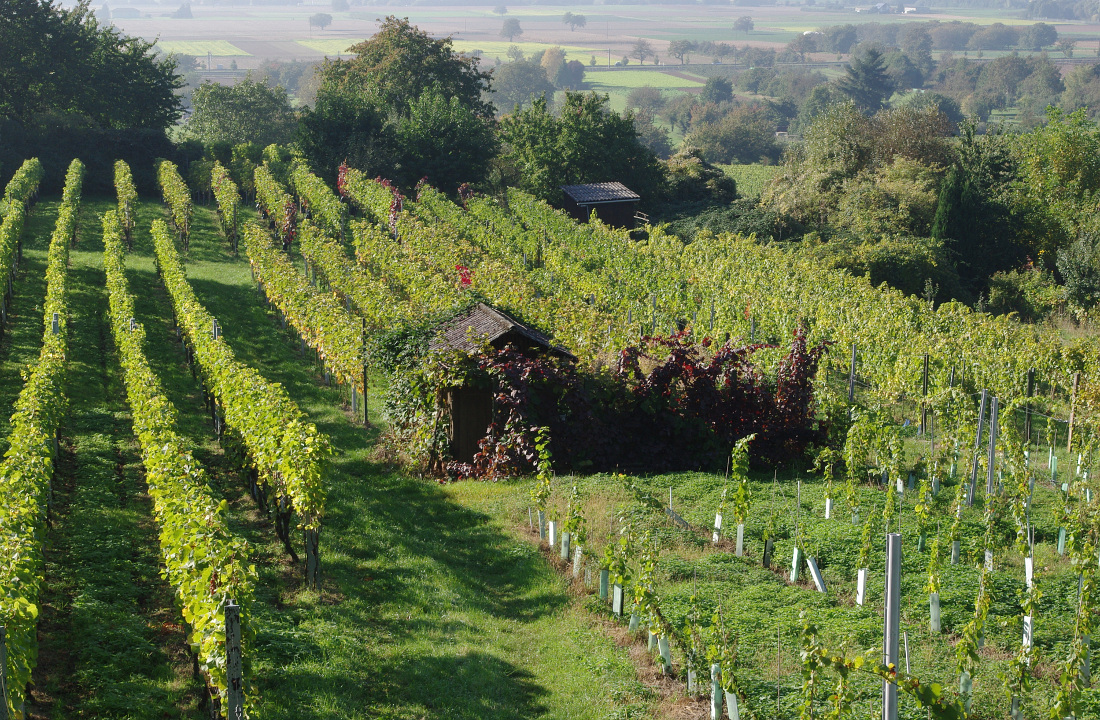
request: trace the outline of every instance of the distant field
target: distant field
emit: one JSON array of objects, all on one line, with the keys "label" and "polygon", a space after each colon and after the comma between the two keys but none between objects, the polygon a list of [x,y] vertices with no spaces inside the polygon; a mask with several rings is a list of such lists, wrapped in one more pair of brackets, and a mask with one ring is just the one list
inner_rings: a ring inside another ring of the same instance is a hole
[{"label": "distant field", "polygon": [[511,46],[515,45],[527,56],[554,46],[559,47],[564,51],[567,60],[577,60],[587,64],[591,56],[595,55],[598,62],[602,54],[606,63],[606,48],[601,49],[597,48],[566,45],[556,45],[552,43],[528,42],[486,41],[455,39],[452,46],[459,52],[470,53],[480,49],[482,57],[493,58],[499,57],[503,61],[508,60],[507,51]]},{"label": "distant field", "polygon": [[757,164],[751,164],[745,165],[734,164],[730,165],[717,165],[726,175],[734,179],[739,196],[754,197],[759,195],[766,184],[778,171],[778,166],[768,166]]},{"label": "distant field", "polygon": [[301,39],[295,40],[298,44],[326,55],[337,55],[346,53],[348,48],[365,40],[365,38],[342,38],[338,39]]},{"label": "distant field", "polygon": [[666,71],[650,70],[619,70],[617,71],[606,71],[588,72],[585,77],[586,83],[602,92],[607,92],[617,89],[630,89],[644,87],[651,87],[665,89],[676,89],[701,87],[705,84],[704,80],[678,77]]},{"label": "distant field", "polygon": [[[514,43],[529,55],[554,44],[563,47],[568,57],[588,64],[592,56],[604,66],[609,48],[614,62],[630,52],[637,38],[649,39],[661,61],[676,62],[668,55],[667,42],[679,39],[721,42],[779,49],[801,32],[846,23],[860,24],[869,22],[897,24],[960,20],[986,25],[996,22],[1024,26],[1034,21],[997,10],[942,9],[927,15],[873,15],[850,12],[825,12],[792,6],[744,7],[728,5],[661,6],[585,5],[564,6],[515,5],[503,16],[492,13],[492,5],[465,7],[436,7],[414,4],[394,11],[435,37],[452,36],[456,49],[466,53],[478,50],[492,63],[505,59],[508,47]],[[237,57],[247,66],[269,58],[289,60],[306,56],[343,55],[349,46],[372,35],[387,12],[383,7],[357,8],[355,12],[333,13],[333,25],[309,38],[308,21],[311,14],[328,5],[327,0],[311,0],[312,4],[280,7],[240,5],[233,7],[193,3],[194,19],[182,22],[161,15],[118,20],[119,29],[148,39],[163,38],[158,45],[166,51],[200,56]],[[1060,34],[1079,40],[1075,57],[1093,57],[1100,37],[1100,25],[1076,22],[1055,22]],[[502,22],[510,17],[520,21],[524,33],[511,44],[499,36]],[[586,16],[587,26],[572,31],[560,21],[566,11]],[[735,32],[731,26],[739,15],[749,15],[756,24],[752,33]],[[691,56],[692,63],[708,63],[714,58],[696,53]],[[836,62],[836,55],[815,54],[814,59]],[[690,87],[691,83],[666,84],[660,87]],[[993,58],[1002,53],[986,52],[982,57]],[[1060,59],[1062,53],[1050,52],[1051,58]]]},{"label": "distant field", "polygon": [[216,56],[250,56],[250,54],[229,42],[222,40],[201,40],[195,41],[165,40],[158,40],[157,47],[166,53],[197,56],[211,55]]}]

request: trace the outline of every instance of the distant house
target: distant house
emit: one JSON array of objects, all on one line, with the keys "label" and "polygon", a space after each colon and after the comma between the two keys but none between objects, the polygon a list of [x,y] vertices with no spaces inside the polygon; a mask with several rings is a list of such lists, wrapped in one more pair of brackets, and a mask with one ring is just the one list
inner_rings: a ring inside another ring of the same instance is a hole
[{"label": "distant house", "polygon": [[892,9],[890,5],[886,3],[879,3],[871,6],[871,8],[866,12],[876,14],[892,14]]},{"label": "distant house", "polygon": [[[429,346],[431,350],[459,350],[471,353],[479,352],[486,341],[497,350],[509,345],[528,355],[547,354],[576,359],[573,355],[563,348],[553,345],[552,340],[539,330],[518,320],[506,312],[482,303],[478,303],[455,317],[441,324]],[[451,447],[451,456],[456,462],[471,463],[493,419],[493,391],[489,388],[463,386],[445,389],[440,400],[451,418],[448,431]]]},{"label": "distant house", "polygon": [[591,211],[595,211],[600,220],[614,227],[633,228],[640,197],[620,182],[605,182],[561,187],[565,197],[564,210],[579,221],[585,222],[589,219]]}]

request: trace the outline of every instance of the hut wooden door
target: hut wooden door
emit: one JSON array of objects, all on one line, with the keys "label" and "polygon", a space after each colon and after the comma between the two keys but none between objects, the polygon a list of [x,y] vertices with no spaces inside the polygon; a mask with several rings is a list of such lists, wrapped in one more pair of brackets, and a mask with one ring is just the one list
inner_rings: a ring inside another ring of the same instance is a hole
[{"label": "hut wooden door", "polygon": [[451,421],[450,432],[452,457],[456,462],[471,463],[474,456],[479,450],[479,442],[487,435],[492,419],[492,391],[470,388],[453,388],[448,391]]}]

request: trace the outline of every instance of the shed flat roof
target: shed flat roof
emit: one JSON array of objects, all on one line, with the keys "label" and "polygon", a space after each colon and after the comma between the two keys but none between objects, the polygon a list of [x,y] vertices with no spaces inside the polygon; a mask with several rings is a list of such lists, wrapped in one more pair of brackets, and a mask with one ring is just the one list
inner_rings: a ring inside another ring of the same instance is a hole
[{"label": "shed flat roof", "polygon": [[593,204],[611,202],[620,202],[639,201],[641,197],[619,182],[606,182],[579,185],[563,186],[562,191],[579,204]]}]

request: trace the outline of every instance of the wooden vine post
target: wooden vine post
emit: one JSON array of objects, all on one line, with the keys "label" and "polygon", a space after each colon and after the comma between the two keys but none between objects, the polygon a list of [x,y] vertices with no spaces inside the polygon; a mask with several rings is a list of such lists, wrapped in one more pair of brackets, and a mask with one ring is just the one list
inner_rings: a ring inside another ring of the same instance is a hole
[{"label": "wooden vine post", "polygon": [[920,430],[920,435],[923,436],[928,432],[928,407],[927,403],[928,387],[929,361],[929,353],[923,354],[922,383],[922,392]]},{"label": "wooden vine post", "polygon": [[974,498],[976,491],[976,483],[979,461],[979,455],[981,447],[981,440],[985,419],[985,410],[988,393],[987,389],[983,389],[981,395],[978,419],[978,423],[975,441],[974,451],[969,491],[967,497],[967,506],[972,507],[974,502]]},{"label": "wooden vine post", "polygon": [[[901,534],[890,532],[887,536],[887,550],[885,580],[885,606],[883,663],[888,667],[892,665],[897,668],[899,657],[901,564],[902,559],[901,548]],[[883,720],[898,720],[898,689],[896,683],[883,680]]]},{"label": "wooden vine post", "polygon": [[1026,392],[1027,402],[1025,406],[1025,425],[1024,432],[1025,444],[1030,445],[1031,440],[1032,420],[1032,409],[1031,400],[1034,396],[1035,382],[1035,368],[1031,367],[1027,373],[1027,383]]},{"label": "wooden vine post", "polygon": [[998,398],[992,398],[989,425],[989,440],[987,460],[987,479],[986,494],[987,498],[992,496],[996,491],[996,475],[995,471],[996,457],[996,443],[998,432],[999,409]]},{"label": "wooden vine post", "polygon": [[240,607],[231,599],[225,608],[226,668],[228,686],[227,690],[226,717],[230,720],[244,720],[244,697],[242,668]]},{"label": "wooden vine post", "polygon": [[1076,404],[1080,381],[1080,372],[1074,373],[1070,413],[1068,426],[1067,447],[1067,452],[1070,452],[1072,448],[1073,434]]},{"label": "wooden vine post", "polygon": [[304,530],[304,539],[306,558],[306,583],[308,588],[316,591],[319,587],[319,573],[320,569],[319,550],[319,528],[308,528]]},{"label": "wooden vine post", "polygon": [[368,427],[370,426],[368,410],[368,378],[367,355],[367,320],[363,317],[362,324],[361,345],[362,349],[363,359],[362,379],[363,385],[363,404],[364,426]]},{"label": "wooden vine post", "polygon": [[0,624],[0,720],[9,720],[6,669],[6,627]]},{"label": "wooden vine post", "polygon": [[857,346],[854,342],[852,345],[851,360],[848,383],[848,403],[854,403],[855,387],[855,370],[857,354]]}]

